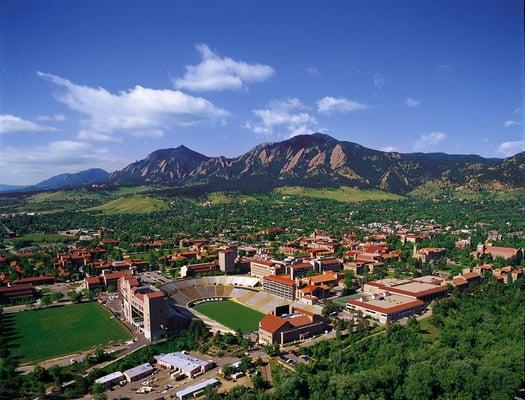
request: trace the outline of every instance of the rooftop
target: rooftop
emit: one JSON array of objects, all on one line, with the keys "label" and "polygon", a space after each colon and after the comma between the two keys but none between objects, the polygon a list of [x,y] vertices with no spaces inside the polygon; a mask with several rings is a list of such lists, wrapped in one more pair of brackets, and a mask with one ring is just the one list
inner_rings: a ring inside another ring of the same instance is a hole
[{"label": "rooftop", "polygon": [[158,361],[161,361],[169,364],[183,371],[193,371],[200,368],[204,368],[211,363],[209,361],[203,360],[181,352],[172,352],[174,353],[162,354],[154,358]]},{"label": "rooftop", "polygon": [[268,276],[264,276],[264,280],[267,280],[286,285],[291,286],[295,286],[295,285],[294,281],[290,279],[286,276],[270,275]]},{"label": "rooftop", "polygon": [[385,314],[391,314],[408,310],[417,307],[425,306],[425,303],[419,300],[414,300],[400,295],[392,294],[388,294],[384,296],[374,296],[368,299],[364,299],[350,300],[348,303],[356,306],[365,308]]},{"label": "rooftop", "polygon": [[214,378],[210,378],[183,389],[175,393],[176,396],[180,399],[184,398],[186,396],[201,390],[209,386],[216,386],[219,382],[218,380]]},{"label": "rooftop", "polygon": [[125,371],[124,372],[125,375],[131,378],[132,377],[139,376],[145,373],[149,372],[153,372],[154,368],[152,367],[150,363],[145,363],[143,364],[142,364],[132,368]]}]

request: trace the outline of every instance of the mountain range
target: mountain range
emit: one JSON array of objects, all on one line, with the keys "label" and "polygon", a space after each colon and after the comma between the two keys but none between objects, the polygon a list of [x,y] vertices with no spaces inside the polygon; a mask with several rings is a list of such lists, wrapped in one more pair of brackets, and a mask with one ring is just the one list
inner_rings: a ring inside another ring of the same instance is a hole
[{"label": "mountain range", "polygon": [[100,168],[93,168],[74,173],[65,173],[54,176],[38,183],[34,185],[27,186],[11,185],[0,185],[0,192],[32,191],[47,190],[67,189],[96,184],[109,183],[110,173]]},{"label": "mountain range", "polygon": [[270,188],[285,185],[296,185],[320,187],[345,185],[403,194],[430,183],[446,188],[463,188],[495,190],[521,188],[525,180],[525,151],[505,159],[487,158],[476,155],[451,155],[443,153],[409,153],[387,152],[370,149],[353,142],[337,140],[325,134],[317,133],[312,135],[301,135],[279,142],[260,144],[244,154],[233,158],[205,156],[184,146],[154,151],[146,157],[110,174],[103,170],[93,169],[74,174],[59,175],[35,185],[32,189],[53,189],[103,183],[115,185],[132,185],[155,184],[171,186],[197,185],[202,184],[210,186],[215,190],[228,189]]},{"label": "mountain range", "polygon": [[506,159],[486,158],[476,155],[450,155],[443,153],[409,153],[387,152],[370,149],[353,142],[339,141],[328,135],[318,133],[311,135],[300,135],[280,142],[260,144],[241,156],[233,158],[205,156],[183,146],[155,151],[142,160],[133,163],[111,175],[110,180],[116,185],[133,185],[153,183],[175,186],[204,183],[218,187],[225,186],[229,188],[241,187],[293,185],[320,186],[334,186],[345,185],[378,189],[395,193],[407,193],[431,181],[445,187],[485,188],[493,190],[517,188],[523,186],[525,170],[525,152]]}]

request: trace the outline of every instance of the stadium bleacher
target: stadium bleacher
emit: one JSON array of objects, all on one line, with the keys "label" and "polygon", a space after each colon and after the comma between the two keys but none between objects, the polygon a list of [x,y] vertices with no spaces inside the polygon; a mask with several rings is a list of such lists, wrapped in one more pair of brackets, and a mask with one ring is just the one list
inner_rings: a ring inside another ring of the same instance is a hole
[{"label": "stadium bleacher", "polygon": [[255,309],[264,313],[268,313],[274,310],[276,306],[288,303],[282,299],[266,292],[258,291],[259,279],[245,276],[209,276],[205,277],[179,280],[169,283],[160,288],[169,295],[179,304],[186,306],[190,305],[194,302],[202,300],[208,300],[213,301],[228,298],[233,298],[237,301],[251,308]]}]

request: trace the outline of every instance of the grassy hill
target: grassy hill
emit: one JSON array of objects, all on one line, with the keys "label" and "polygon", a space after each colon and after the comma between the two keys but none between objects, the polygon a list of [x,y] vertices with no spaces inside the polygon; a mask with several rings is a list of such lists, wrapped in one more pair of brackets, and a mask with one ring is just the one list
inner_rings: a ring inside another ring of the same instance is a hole
[{"label": "grassy hill", "polygon": [[427,198],[443,198],[445,197],[457,200],[497,200],[501,201],[510,200],[515,200],[520,199],[525,200],[525,189],[505,190],[494,191],[482,190],[452,188],[448,188],[437,182],[428,182],[409,193],[410,196],[413,196]]},{"label": "grassy hill", "polygon": [[213,192],[206,196],[206,202],[213,205],[220,204],[227,204],[237,202],[242,202],[257,201],[259,198],[259,196],[236,193],[217,192]]},{"label": "grassy hill", "polygon": [[403,198],[403,196],[377,190],[367,190],[343,186],[337,189],[331,188],[311,188],[296,186],[286,186],[275,189],[275,192],[284,195],[289,195],[309,197],[324,199],[328,199],[343,202],[353,202],[373,200],[399,200]]},{"label": "grassy hill", "polygon": [[91,208],[90,210],[116,214],[121,213],[146,213],[160,211],[169,209],[167,203],[160,199],[156,198],[139,195],[132,196],[119,198],[106,203],[97,207]]}]

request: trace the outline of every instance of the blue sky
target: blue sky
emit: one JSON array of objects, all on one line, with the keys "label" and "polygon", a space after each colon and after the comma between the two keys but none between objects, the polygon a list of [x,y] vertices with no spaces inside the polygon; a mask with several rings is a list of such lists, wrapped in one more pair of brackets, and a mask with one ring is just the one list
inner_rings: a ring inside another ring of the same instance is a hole
[{"label": "blue sky", "polygon": [[359,1],[212,1],[3,1],[0,5],[0,183],[29,184],[58,173],[73,172],[90,167],[101,167],[111,171],[145,156],[153,150],[182,144],[207,155],[237,156],[260,142],[281,140],[300,133],[320,131],[373,148],[409,152],[475,153],[492,157],[503,157],[524,150],[523,109],[523,5],[521,0]]}]

